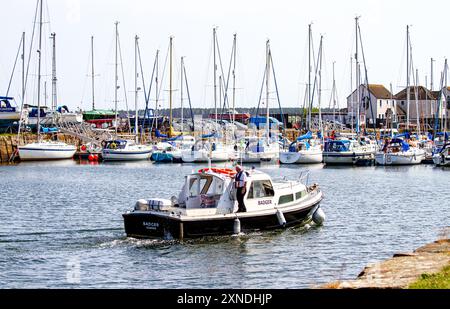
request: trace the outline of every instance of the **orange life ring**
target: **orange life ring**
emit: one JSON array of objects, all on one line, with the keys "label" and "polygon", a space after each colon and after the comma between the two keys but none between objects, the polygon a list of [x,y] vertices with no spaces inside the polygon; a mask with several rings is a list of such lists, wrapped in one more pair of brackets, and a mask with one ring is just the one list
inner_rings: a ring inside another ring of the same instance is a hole
[{"label": "orange life ring", "polygon": [[208,171],[212,171],[212,172],[225,175],[230,177],[234,177],[237,173],[235,170],[226,168],[203,168],[198,171],[200,173],[204,173]]}]

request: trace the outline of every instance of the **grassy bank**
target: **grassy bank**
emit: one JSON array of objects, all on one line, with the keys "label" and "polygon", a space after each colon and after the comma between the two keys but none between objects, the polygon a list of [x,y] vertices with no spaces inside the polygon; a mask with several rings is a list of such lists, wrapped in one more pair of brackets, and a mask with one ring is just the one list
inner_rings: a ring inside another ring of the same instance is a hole
[{"label": "grassy bank", "polygon": [[439,273],[431,274],[422,274],[420,278],[409,286],[409,289],[450,289],[450,264],[445,267]]}]

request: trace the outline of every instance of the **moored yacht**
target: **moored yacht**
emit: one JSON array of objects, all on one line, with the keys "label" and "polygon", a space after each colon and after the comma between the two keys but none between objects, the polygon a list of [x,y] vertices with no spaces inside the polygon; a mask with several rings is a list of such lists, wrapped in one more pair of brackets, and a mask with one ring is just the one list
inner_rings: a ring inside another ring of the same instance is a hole
[{"label": "moored yacht", "polygon": [[76,151],[76,147],[62,142],[50,141],[41,141],[39,142],[32,143],[22,146],[18,146],[18,150],[19,156],[21,161],[44,160],[54,160],[71,159],[74,155]]},{"label": "moored yacht", "polygon": [[326,217],[319,207],[324,195],[317,184],[308,186],[298,181],[286,181],[274,182],[268,174],[255,170],[248,172],[247,191],[244,200],[247,212],[238,212],[233,179],[236,172],[230,169],[204,168],[187,176],[184,184],[178,197],[173,197],[169,200],[160,198],[138,201],[134,210],[123,214],[126,236],[140,238],[191,238],[205,236],[237,234],[250,231],[274,229],[297,225],[308,222],[312,220],[318,224],[322,223]]},{"label": "moored yacht", "polygon": [[440,148],[438,152],[433,155],[433,161],[436,166],[450,166],[450,143],[446,143]]},{"label": "moored yacht", "polygon": [[344,139],[338,139],[336,140],[330,140],[325,142],[323,154],[323,159],[324,163],[331,165],[360,165],[372,164],[374,161],[376,149],[374,145],[370,144],[366,144],[366,142],[362,140]]},{"label": "moored yacht", "polygon": [[280,163],[285,164],[311,164],[320,163],[323,161],[322,152],[322,146],[314,140],[311,132],[304,135],[297,138],[297,140],[290,144],[288,151],[280,152]]},{"label": "moored yacht", "polygon": [[186,149],[182,151],[182,161],[186,163],[197,163],[218,162],[227,162],[230,158],[229,151],[219,142],[212,142],[199,140],[190,149]]},{"label": "moored yacht", "polygon": [[152,151],[152,147],[145,145],[140,145],[135,143],[134,141],[116,139],[118,140],[105,141],[103,145],[102,156],[104,161],[127,161],[146,160],[150,158]]},{"label": "moored yacht", "polygon": [[425,158],[425,150],[415,147],[411,147],[407,142],[402,139],[398,138],[394,138],[386,141],[382,151],[376,153],[375,158],[377,165],[409,165],[420,164]]}]

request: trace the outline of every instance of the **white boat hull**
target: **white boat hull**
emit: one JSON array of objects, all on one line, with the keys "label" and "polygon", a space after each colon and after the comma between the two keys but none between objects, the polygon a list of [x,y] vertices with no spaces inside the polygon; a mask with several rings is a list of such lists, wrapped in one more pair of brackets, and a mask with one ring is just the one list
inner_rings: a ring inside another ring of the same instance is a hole
[{"label": "white boat hull", "polygon": [[375,157],[376,163],[379,165],[413,165],[420,164],[425,158],[425,153],[422,149],[418,151],[412,152],[387,153],[377,153]]},{"label": "white boat hull", "polygon": [[310,151],[288,152],[280,152],[279,156],[280,162],[280,163],[285,164],[315,164],[322,163],[323,159],[322,153],[321,149],[316,151]]},{"label": "white boat hull", "polygon": [[104,161],[132,161],[147,160],[151,157],[152,151],[151,149],[139,150],[128,150],[118,149],[116,150],[106,149],[102,151],[102,156]]},{"label": "white boat hull", "polygon": [[359,162],[364,162],[373,161],[375,156],[374,152],[370,151],[356,152],[348,151],[342,152],[323,152],[323,161],[325,164],[340,165],[351,165],[356,164]]},{"label": "white boat hull", "polygon": [[440,154],[435,154],[433,157],[433,161],[436,166],[440,166],[442,167],[446,166],[450,166],[450,156],[443,156]]},{"label": "white boat hull", "polygon": [[71,159],[74,155],[76,151],[76,147],[74,146],[61,143],[35,143],[22,146],[18,147],[19,156],[22,161],[45,160],[56,160]]},{"label": "white boat hull", "polygon": [[205,163],[209,162],[209,158],[211,157],[211,162],[225,162],[229,160],[229,157],[228,152],[224,151],[214,151],[210,152],[205,150],[205,151],[201,150],[197,151],[190,151],[190,150],[182,153],[182,161],[186,163]]}]

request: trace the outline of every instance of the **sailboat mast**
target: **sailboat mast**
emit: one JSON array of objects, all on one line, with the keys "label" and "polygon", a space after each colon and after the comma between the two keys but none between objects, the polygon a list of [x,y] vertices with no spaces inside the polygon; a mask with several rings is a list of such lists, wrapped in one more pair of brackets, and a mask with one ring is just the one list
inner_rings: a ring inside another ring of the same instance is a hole
[{"label": "sailboat mast", "polygon": [[52,110],[56,112],[57,106],[57,89],[56,64],[56,34],[52,32],[51,36],[52,42]]},{"label": "sailboat mast", "polygon": [[183,80],[184,62],[184,57],[181,57],[180,75],[180,90],[181,116],[181,123],[182,133],[184,130],[184,117],[183,98]]},{"label": "sailboat mast", "polygon": [[[350,60],[350,93],[354,92],[353,91],[353,58],[351,55]],[[355,111],[353,102],[352,101],[350,105],[352,118],[350,122],[351,122],[351,131],[353,134],[354,130],[354,111]]]},{"label": "sailboat mast", "polygon": [[358,27],[359,17],[355,17],[355,26],[356,42],[355,63],[355,75],[356,95],[356,131],[359,136],[360,130],[360,95],[359,91],[360,85],[360,78],[359,73],[360,73],[359,69],[358,52],[358,42],[359,44],[358,37]]},{"label": "sailboat mast", "polygon": [[136,34],[135,39],[135,134],[136,144],[138,141],[138,42],[139,38]]},{"label": "sailboat mast", "polygon": [[115,23],[115,73],[115,100],[114,98],[115,106],[115,132],[117,136],[118,130],[118,26],[119,22],[117,20]]},{"label": "sailboat mast", "polygon": [[[448,99],[448,94],[447,96],[448,90],[447,85],[448,85],[447,81],[448,71],[448,63],[447,58],[445,58],[444,73],[444,78],[445,82],[444,87],[446,96],[445,97],[445,101],[447,104],[448,106],[449,102],[447,101]],[[445,105],[443,106],[444,114],[443,112],[444,118],[444,140],[446,140],[445,135],[446,135],[447,127],[447,121],[448,115],[446,111],[446,107]]]},{"label": "sailboat mast", "polygon": [[336,61],[333,61],[333,88],[332,92],[333,108],[333,121],[336,121],[336,93],[337,89],[336,89],[335,72],[335,67]]},{"label": "sailboat mast", "polygon": [[171,35],[170,40],[170,48],[169,46],[170,52],[170,66],[169,71],[170,69],[169,76],[169,109],[170,113],[169,120],[169,137],[171,137],[172,129],[173,112],[172,109],[172,91],[173,93],[172,86],[172,81],[173,75],[172,77],[173,63],[173,57],[172,59],[173,53],[173,38]]},{"label": "sailboat mast", "polygon": [[25,100],[25,32],[23,32],[22,35],[22,54],[21,58],[22,62],[22,95],[21,112],[18,129],[18,138],[20,137],[21,125],[22,125],[23,117],[22,119],[23,113],[23,108]]},{"label": "sailboat mast", "polygon": [[236,33],[234,34],[233,47],[234,47],[233,52],[233,72],[232,70],[233,78],[233,89],[232,108],[232,123],[234,126],[235,120],[235,111],[236,113],[235,106],[236,86],[236,56],[237,50],[236,52],[237,46],[237,35]]},{"label": "sailboat mast", "polygon": [[409,50],[410,46],[409,39],[410,39],[409,34],[409,25],[407,25],[407,45],[406,43],[407,49],[407,83],[406,87],[407,95],[407,121],[406,126],[407,130],[409,130],[410,116],[410,48]]},{"label": "sailboat mast", "polygon": [[270,123],[269,118],[270,114],[269,107],[269,97],[270,77],[270,67],[271,69],[270,62],[270,42],[271,41],[267,40],[266,45],[266,134],[267,142],[269,142],[270,136]]},{"label": "sailboat mast", "polygon": [[432,88],[434,88],[433,81],[433,62],[435,61],[432,57],[431,59],[431,65],[430,80],[430,89],[431,91],[435,90]]},{"label": "sailboat mast", "polygon": [[218,122],[217,107],[217,74],[216,55],[216,27],[214,27],[213,30],[213,64],[214,78],[213,76],[214,82],[214,103],[215,113],[215,117],[216,127]]},{"label": "sailboat mast", "polygon": [[42,42],[43,14],[43,0],[40,0],[40,13],[39,30],[39,34],[38,55],[38,78],[37,101],[38,105],[37,118],[37,135],[38,143],[40,140],[40,113],[41,101],[40,103],[41,95],[41,56],[42,52],[41,50],[42,46]]},{"label": "sailboat mast", "polygon": [[308,27],[308,84],[307,88],[308,96],[308,113],[307,128],[308,132],[311,128],[311,115],[312,111],[311,92],[311,73],[312,69],[311,64],[311,48],[312,30],[311,28],[312,24],[309,24]]},{"label": "sailboat mast", "polygon": [[321,131],[322,139],[323,140],[324,139],[323,128],[322,120],[321,107],[321,95],[322,91],[321,87],[322,81],[322,63],[323,43],[323,37],[322,35],[320,40],[319,57],[319,78],[318,93],[318,97],[319,117],[319,130]]},{"label": "sailboat mast", "polygon": [[94,61],[94,36],[91,36],[91,70],[92,74],[91,78],[92,90],[92,110],[95,110],[95,80]]}]

